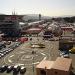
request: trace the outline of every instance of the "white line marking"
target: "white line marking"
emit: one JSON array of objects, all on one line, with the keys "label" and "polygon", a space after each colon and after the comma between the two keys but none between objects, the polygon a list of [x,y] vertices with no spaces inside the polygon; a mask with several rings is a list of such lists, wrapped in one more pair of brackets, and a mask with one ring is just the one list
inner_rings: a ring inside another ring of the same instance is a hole
[{"label": "white line marking", "polygon": [[11,63],[13,62],[11,60],[7,60]]},{"label": "white line marking", "polygon": [[13,55],[9,56],[11,57],[15,56]]},{"label": "white line marking", "polygon": [[8,64],[6,61],[6,59],[7,55],[4,59],[4,63],[7,64]]},{"label": "white line marking", "polygon": [[36,63],[31,63],[35,65],[36,64],[41,63],[39,62],[34,62]]},{"label": "white line marking", "polygon": [[40,54],[44,55],[46,54],[42,53]]},{"label": "white line marking", "polygon": [[23,66],[24,64],[17,63],[19,64],[16,65]]},{"label": "white line marking", "polygon": [[18,52],[21,53],[25,53],[23,50],[22,52]]},{"label": "white line marking", "polygon": [[45,56],[43,60],[46,60],[47,56],[46,58]]}]

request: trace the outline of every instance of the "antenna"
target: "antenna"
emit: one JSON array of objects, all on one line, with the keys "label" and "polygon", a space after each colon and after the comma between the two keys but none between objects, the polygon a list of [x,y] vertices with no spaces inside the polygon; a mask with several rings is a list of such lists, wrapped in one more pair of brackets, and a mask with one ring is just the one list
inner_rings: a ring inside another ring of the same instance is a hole
[{"label": "antenna", "polygon": [[15,7],[13,11],[12,10],[12,15],[16,15],[18,13],[15,13]]}]

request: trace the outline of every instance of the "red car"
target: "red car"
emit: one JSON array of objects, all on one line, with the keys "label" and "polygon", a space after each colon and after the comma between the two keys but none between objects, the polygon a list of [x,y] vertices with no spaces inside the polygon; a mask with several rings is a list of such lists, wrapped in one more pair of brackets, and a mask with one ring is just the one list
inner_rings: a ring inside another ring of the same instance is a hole
[{"label": "red car", "polygon": [[22,37],[17,40],[20,41],[21,43],[25,43],[23,42],[28,41],[28,38],[26,37]]}]

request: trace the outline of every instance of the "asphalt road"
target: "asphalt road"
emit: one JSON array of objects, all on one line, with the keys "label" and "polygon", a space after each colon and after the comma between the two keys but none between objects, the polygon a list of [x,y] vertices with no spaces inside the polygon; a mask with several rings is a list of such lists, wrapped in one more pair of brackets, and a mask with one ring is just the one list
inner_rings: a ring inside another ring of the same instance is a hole
[{"label": "asphalt road", "polygon": [[[33,75],[33,67],[35,67],[39,62],[43,60],[55,60],[58,55],[59,54],[55,54],[58,53],[58,41],[53,42],[45,40],[41,40],[44,38],[40,37],[36,38],[38,37],[32,37],[32,41],[30,41],[26,42],[17,48],[12,52],[7,55],[1,59],[0,58],[0,62],[1,60],[0,65],[6,65],[4,64],[9,65],[14,65],[19,64],[26,67],[27,69],[27,71],[25,75],[29,75],[29,74]],[[31,48],[30,45],[32,43],[43,43],[45,46],[45,48]],[[32,51],[35,51],[36,53],[37,54],[32,54]],[[35,68],[34,69],[34,74],[35,72]]]}]

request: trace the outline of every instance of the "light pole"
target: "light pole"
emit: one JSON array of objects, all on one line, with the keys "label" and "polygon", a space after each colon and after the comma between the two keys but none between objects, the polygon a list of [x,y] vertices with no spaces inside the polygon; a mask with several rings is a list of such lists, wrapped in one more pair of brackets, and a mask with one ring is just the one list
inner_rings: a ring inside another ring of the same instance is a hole
[{"label": "light pole", "polygon": [[32,43],[32,37],[30,37],[30,46]]},{"label": "light pole", "polygon": [[33,75],[34,75],[34,54],[36,54],[36,53],[33,49],[32,53],[33,57],[32,58],[33,63],[32,63]]},{"label": "light pole", "polygon": [[33,57],[32,61],[33,59],[33,63],[32,66],[33,64],[32,70],[33,68],[33,75],[34,75],[34,55]]},{"label": "light pole", "polygon": [[[52,50],[52,46],[50,46],[50,44],[49,44],[49,60],[51,60],[51,50]],[[51,43],[49,42],[49,43]],[[51,50],[50,50],[51,49]]]}]

